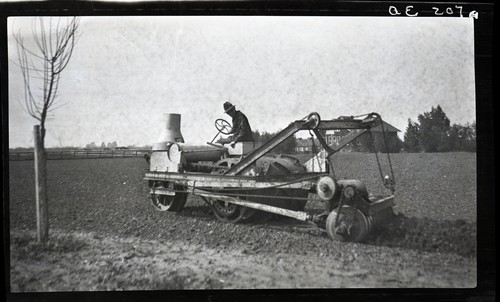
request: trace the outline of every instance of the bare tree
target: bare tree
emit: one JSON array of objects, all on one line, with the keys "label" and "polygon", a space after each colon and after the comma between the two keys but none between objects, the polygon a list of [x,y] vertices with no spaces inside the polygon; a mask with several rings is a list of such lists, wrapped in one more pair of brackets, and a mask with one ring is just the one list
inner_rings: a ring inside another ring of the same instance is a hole
[{"label": "bare tree", "polygon": [[46,175],[45,124],[49,113],[58,107],[61,103],[57,93],[61,74],[68,64],[72,55],[77,39],[76,35],[79,24],[79,18],[74,17],[68,18],[61,17],[55,18],[47,18],[39,17],[33,21],[31,29],[32,33],[33,43],[27,43],[20,31],[14,34],[17,46],[18,59],[24,82],[24,108],[29,115],[39,121],[39,125],[34,126],[35,144],[35,167],[37,214],[38,242],[44,242],[48,241],[48,206],[46,186]]},{"label": "bare tree", "polygon": [[[25,90],[24,107],[31,116],[40,122],[42,147],[44,147],[45,137],[45,123],[48,113],[55,109],[60,102],[57,95],[61,73],[70,61],[76,41],[76,34],[79,24],[79,18],[59,18],[55,21],[51,17],[48,21],[40,16],[32,24],[32,33],[35,46],[33,50],[29,48],[20,32],[13,35],[17,43],[17,47],[19,62],[23,77]],[[35,89],[40,89],[41,93],[36,93]]]}]

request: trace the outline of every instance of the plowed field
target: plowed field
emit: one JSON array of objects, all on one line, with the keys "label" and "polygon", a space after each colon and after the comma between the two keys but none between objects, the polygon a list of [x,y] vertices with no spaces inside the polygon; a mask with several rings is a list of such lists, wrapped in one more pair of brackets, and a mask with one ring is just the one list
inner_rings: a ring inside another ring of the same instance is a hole
[{"label": "plowed field", "polygon": [[[179,213],[158,212],[149,204],[147,183],[142,179],[148,165],[140,158],[120,159],[53,160],[48,162],[48,182],[51,240],[46,247],[34,243],[36,224],[33,167],[33,161],[10,162],[11,288],[16,291],[115,290],[234,288],[311,288],[368,287],[476,287],[476,155],[472,153],[450,153],[446,154],[395,154],[391,156],[396,180],[396,219],[365,244],[332,242],[320,231],[307,224],[283,217],[261,225],[220,223],[200,199],[190,195],[185,209]],[[369,191],[375,194],[383,191],[374,154],[337,154],[335,161],[337,177],[359,179],[366,182]],[[313,210],[324,207],[320,202],[311,202],[305,209]],[[386,166],[386,157],[380,154],[381,163]]]}]

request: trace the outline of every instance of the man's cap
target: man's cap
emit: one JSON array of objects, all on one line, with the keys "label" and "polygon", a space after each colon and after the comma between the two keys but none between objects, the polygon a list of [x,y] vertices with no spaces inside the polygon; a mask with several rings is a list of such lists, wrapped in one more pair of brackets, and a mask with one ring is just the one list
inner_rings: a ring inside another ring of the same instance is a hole
[{"label": "man's cap", "polygon": [[224,113],[226,113],[230,110],[235,107],[234,105],[229,102],[225,102],[223,105],[224,109]]}]

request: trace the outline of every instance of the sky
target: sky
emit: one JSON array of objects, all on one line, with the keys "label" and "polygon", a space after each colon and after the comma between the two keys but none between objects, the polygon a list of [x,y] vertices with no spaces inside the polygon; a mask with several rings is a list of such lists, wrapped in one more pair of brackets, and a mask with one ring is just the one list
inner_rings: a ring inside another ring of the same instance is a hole
[{"label": "sky", "polygon": [[[213,122],[219,118],[232,119],[223,113],[223,102],[230,101],[247,116],[253,130],[272,132],[285,128],[288,124],[316,111],[322,119],[376,112],[387,122],[402,131],[399,135],[403,137],[409,118],[416,122],[418,115],[440,105],[452,123],[464,124],[475,121],[474,35],[473,18],[342,17],[222,16],[121,16],[117,17],[81,17],[78,33],[79,37],[70,62],[61,76],[58,94],[63,106],[54,110],[47,122],[46,147],[84,146],[94,141],[98,145],[115,141],[120,145],[151,145],[157,141],[163,126],[162,117],[164,113],[181,113],[181,131],[187,144],[203,144],[211,140],[217,133]],[[33,146],[33,126],[38,122],[22,110],[24,91],[13,32],[21,32],[29,45],[34,45],[31,31],[32,17],[10,17],[8,21],[9,91],[9,148]]]}]

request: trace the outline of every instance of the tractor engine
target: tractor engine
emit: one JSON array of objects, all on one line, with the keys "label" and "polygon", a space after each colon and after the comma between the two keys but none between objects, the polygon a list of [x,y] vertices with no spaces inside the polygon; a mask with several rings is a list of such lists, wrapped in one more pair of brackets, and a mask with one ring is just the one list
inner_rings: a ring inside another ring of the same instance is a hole
[{"label": "tractor engine", "polygon": [[[234,165],[239,162],[241,158],[262,144],[257,142],[237,142],[234,148],[221,146],[213,144],[205,145],[190,145],[185,143],[180,130],[181,115],[168,113],[164,115],[164,126],[157,142],[153,144],[153,149],[149,158],[150,172],[195,173],[223,174]],[[306,173],[306,168],[294,157],[283,155],[268,154],[259,159],[240,173],[244,176],[259,176],[298,173]],[[272,188],[259,190],[246,191],[245,193],[253,193],[246,200],[293,210],[303,210],[307,201],[294,200],[290,202],[286,197],[290,196],[306,198],[308,194],[302,190]],[[262,222],[270,219],[272,215],[266,212],[247,208],[235,217],[228,219],[233,222],[250,218]],[[227,220],[235,205],[223,203],[216,200],[212,202],[216,216],[222,220]],[[150,183],[150,187],[168,187],[172,188],[173,184],[165,182],[157,182],[156,184]],[[270,194],[275,198],[264,197]],[[154,200],[152,204],[157,204],[158,200]],[[263,197],[254,197],[260,195]]]},{"label": "tractor engine", "polygon": [[184,140],[180,130],[180,126],[181,118],[180,114],[165,113],[164,116],[164,127],[156,143],[153,144],[153,149],[149,159],[150,167],[150,171],[161,172],[181,172],[187,168],[189,164],[201,162],[215,162],[224,157],[225,153],[223,149],[210,146],[195,146],[184,144]]}]

